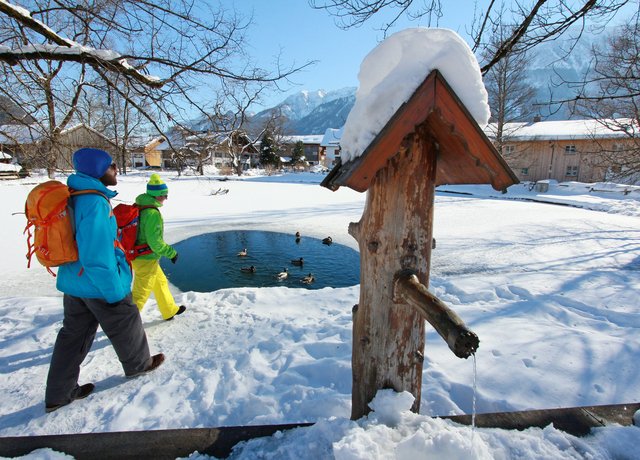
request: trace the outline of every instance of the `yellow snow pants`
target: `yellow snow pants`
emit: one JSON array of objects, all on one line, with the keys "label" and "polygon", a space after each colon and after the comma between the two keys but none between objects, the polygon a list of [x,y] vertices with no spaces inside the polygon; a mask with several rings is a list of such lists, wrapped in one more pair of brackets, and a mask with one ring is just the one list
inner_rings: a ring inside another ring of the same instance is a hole
[{"label": "yellow snow pants", "polygon": [[179,308],[170,292],[167,279],[160,266],[158,259],[133,259],[132,263],[134,274],[134,279],[132,291],[133,301],[141,312],[152,292],[156,300],[160,313],[165,320],[174,316],[177,312]]}]

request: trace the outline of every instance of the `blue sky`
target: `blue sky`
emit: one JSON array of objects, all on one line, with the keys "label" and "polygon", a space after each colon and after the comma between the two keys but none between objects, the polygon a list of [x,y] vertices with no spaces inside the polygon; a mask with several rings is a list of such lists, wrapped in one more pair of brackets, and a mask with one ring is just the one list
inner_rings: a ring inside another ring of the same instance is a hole
[{"label": "blue sky", "polygon": [[[254,109],[272,107],[290,95],[301,90],[334,90],[346,87],[357,87],[359,67],[364,58],[384,37],[380,29],[384,18],[376,16],[363,26],[344,31],[335,25],[335,18],[326,11],[312,9],[306,0],[220,0],[222,4],[246,16],[253,16],[253,22],[248,33],[249,47],[247,51],[262,67],[269,68],[279,53],[282,65],[301,65],[312,60],[317,63],[296,74],[284,93],[272,93],[264,97],[262,104]],[[393,33],[408,27],[427,26],[448,28],[455,31],[469,43],[469,33],[477,8],[482,12],[490,0],[443,0],[444,16],[438,23],[428,24],[427,18],[411,21],[404,18],[389,32]],[[617,17],[618,21],[627,17],[640,7],[636,2],[631,2]]]},{"label": "blue sky", "polygon": [[[371,23],[361,27],[345,31],[335,26],[334,19],[327,11],[311,9],[306,0],[266,0],[246,1],[234,2],[234,7],[240,12],[246,15],[253,14],[253,22],[249,34],[250,47],[247,51],[263,66],[270,66],[274,57],[280,53],[283,63],[300,65],[309,61],[319,62],[294,76],[292,80],[297,86],[290,87],[284,94],[274,94],[265,98],[262,106],[269,107],[280,102],[288,95],[301,90],[334,90],[350,86],[358,87],[357,77],[360,65],[365,56],[384,38],[379,28],[382,20],[374,18]],[[472,21],[474,4],[474,0],[456,0],[448,2],[455,11],[444,11],[448,21],[440,21],[439,26],[453,29],[466,39],[465,26],[469,27]],[[397,31],[407,27],[426,26],[428,22],[424,20],[411,22],[404,20],[392,31]]]}]

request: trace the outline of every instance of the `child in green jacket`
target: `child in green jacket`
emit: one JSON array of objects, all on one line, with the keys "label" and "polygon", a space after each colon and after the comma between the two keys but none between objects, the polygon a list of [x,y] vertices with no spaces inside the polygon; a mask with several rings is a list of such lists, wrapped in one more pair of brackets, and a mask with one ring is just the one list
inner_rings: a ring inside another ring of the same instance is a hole
[{"label": "child in green jacket", "polygon": [[178,254],[174,248],[164,242],[163,235],[164,231],[163,220],[159,209],[168,197],[168,187],[158,174],[153,173],[147,185],[147,192],[138,196],[135,201],[137,205],[146,207],[140,211],[138,234],[136,245],[148,244],[152,251],[150,254],[142,255],[132,261],[134,280],[132,292],[133,300],[141,312],[152,291],[163,319],[171,320],[177,315],[181,314],[186,310],[186,306],[177,306],[175,300],[170,292],[167,279],[160,266],[159,261],[161,257],[165,257],[176,263]]}]

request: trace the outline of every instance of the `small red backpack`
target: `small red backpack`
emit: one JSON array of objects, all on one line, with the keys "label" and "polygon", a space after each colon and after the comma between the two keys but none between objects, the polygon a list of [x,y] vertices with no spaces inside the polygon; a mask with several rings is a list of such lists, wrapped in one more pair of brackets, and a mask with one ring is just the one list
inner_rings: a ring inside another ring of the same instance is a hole
[{"label": "small red backpack", "polygon": [[130,262],[139,256],[149,254],[153,252],[148,244],[140,245],[136,245],[139,223],[139,217],[142,210],[151,208],[158,209],[153,206],[142,206],[135,204],[126,204],[120,203],[112,210],[117,220],[118,230],[118,240],[126,256],[126,260]]}]

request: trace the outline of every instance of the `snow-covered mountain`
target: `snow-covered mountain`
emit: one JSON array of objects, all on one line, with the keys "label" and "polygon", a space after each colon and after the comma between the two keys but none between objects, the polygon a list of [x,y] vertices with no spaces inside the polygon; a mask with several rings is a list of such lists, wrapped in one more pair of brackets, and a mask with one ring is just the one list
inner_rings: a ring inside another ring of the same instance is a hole
[{"label": "snow-covered mountain", "polygon": [[34,123],[34,118],[23,109],[15,104],[12,100],[4,96],[0,96],[0,125],[16,123]]},{"label": "snow-covered mountain", "polygon": [[[330,91],[320,90],[302,90],[288,97],[275,106],[251,115],[246,126],[249,131],[259,132],[267,121],[274,116],[281,119],[286,133],[293,135],[324,134],[327,128],[339,128],[343,126],[347,116],[355,101],[356,87],[346,87],[344,88]],[[195,131],[202,132],[209,131],[213,129],[220,129],[226,124],[233,125],[233,114],[229,113],[229,122],[216,119],[216,128],[212,128],[213,124],[206,116],[202,116],[188,123],[189,128]]]},{"label": "snow-covered mountain", "polygon": [[355,88],[353,93],[321,104],[304,117],[291,123],[289,128],[297,134],[324,134],[327,128],[341,128],[345,123],[348,115],[355,102]]},{"label": "snow-covered mountain", "polygon": [[[528,72],[529,76],[529,82],[537,89],[537,98],[540,103],[545,103],[551,100],[557,101],[569,99],[575,96],[578,84],[589,69],[591,58],[591,47],[601,36],[595,37],[584,37],[577,43],[565,40],[547,42],[539,45],[530,56]],[[540,114],[545,118],[551,120],[569,119],[571,115],[566,108],[557,111],[557,107],[541,107]]]},{"label": "snow-covered mountain", "polygon": [[345,88],[330,91],[320,90],[313,91],[303,90],[286,98],[284,101],[272,109],[267,110],[278,110],[281,114],[285,116],[290,120],[295,121],[300,120],[308,116],[317,108],[321,105],[355,95],[356,87],[347,87]]},{"label": "snow-covered mountain", "polygon": [[355,101],[355,87],[347,87],[331,91],[317,90],[313,91],[303,90],[286,98],[284,101],[272,108],[266,109],[256,114],[252,119],[253,125],[260,125],[274,114],[281,117],[285,120],[285,130],[291,134],[323,134],[327,128],[338,128],[342,126]]}]

